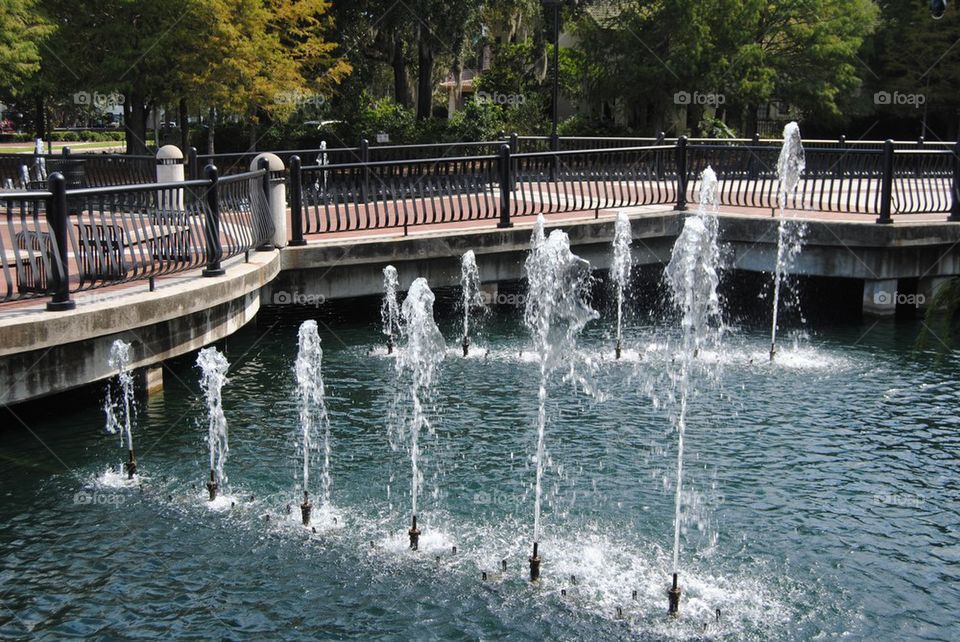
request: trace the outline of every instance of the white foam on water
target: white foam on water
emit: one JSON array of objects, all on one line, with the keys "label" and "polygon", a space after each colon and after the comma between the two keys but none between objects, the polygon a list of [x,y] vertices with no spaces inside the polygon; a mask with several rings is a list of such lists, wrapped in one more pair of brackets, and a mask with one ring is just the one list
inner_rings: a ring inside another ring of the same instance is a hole
[{"label": "white foam on water", "polygon": [[378,546],[374,548],[393,557],[412,558],[431,556],[443,553],[449,553],[456,542],[453,536],[437,528],[431,528],[423,522],[418,526],[422,532],[419,538],[417,551],[410,550],[409,537],[407,530],[393,532],[378,541]]},{"label": "white foam on water", "polygon": [[92,476],[88,481],[88,485],[95,488],[114,489],[139,487],[147,478],[143,477],[138,474],[134,475],[133,479],[128,479],[127,473],[123,471],[121,465],[120,469],[114,468],[108,468],[103,472],[98,475]]},{"label": "white foam on water", "polygon": [[196,494],[202,505],[208,510],[216,512],[224,512],[236,507],[241,501],[236,495],[220,494],[212,501],[209,500],[208,492],[204,491]]}]

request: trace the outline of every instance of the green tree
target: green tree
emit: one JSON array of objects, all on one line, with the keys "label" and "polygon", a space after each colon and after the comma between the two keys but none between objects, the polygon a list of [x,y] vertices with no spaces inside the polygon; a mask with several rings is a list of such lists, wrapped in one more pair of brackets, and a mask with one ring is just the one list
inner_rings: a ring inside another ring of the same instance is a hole
[{"label": "green tree", "polygon": [[19,93],[25,82],[40,70],[41,61],[40,48],[41,43],[52,34],[53,27],[39,10],[35,0],[0,0],[0,90],[15,94]]},{"label": "green tree", "polygon": [[782,100],[798,108],[805,114],[838,117],[842,98],[858,89],[860,76],[856,57],[865,38],[875,28],[878,12],[873,0],[815,0],[775,3],[764,0],[654,0],[625,0],[614,13],[588,12],[577,27],[588,65],[592,65],[588,76],[591,93],[611,102],[617,100],[634,108],[631,119],[648,128],[648,113],[661,115],[652,119],[657,128],[667,125],[661,117],[679,109],[693,118],[680,118],[679,127],[685,129],[685,122],[697,122],[702,105],[675,105],[674,96],[677,92],[723,95],[724,101],[717,112],[726,120],[736,119],[744,132],[754,130],[757,106],[772,100]]},{"label": "green tree", "polygon": [[881,25],[872,44],[872,50],[866,58],[870,71],[866,76],[872,89],[868,94],[872,104],[875,92],[885,92],[893,97],[895,93],[905,96],[898,105],[892,99],[888,105],[870,105],[880,116],[914,120],[918,121],[917,134],[930,139],[955,140],[960,132],[957,119],[960,102],[956,89],[960,82],[960,51],[955,45],[960,36],[960,11],[952,7],[940,21],[931,20],[927,0],[886,0],[881,3],[882,16]]}]

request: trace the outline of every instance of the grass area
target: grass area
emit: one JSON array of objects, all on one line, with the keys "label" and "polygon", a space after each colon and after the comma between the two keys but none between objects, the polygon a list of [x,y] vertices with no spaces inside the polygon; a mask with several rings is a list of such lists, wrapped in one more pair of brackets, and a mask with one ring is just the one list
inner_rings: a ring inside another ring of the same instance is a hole
[{"label": "grass area", "polygon": [[[73,151],[91,151],[114,150],[120,152],[125,151],[125,144],[122,140],[113,142],[54,142],[52,146],[54,153],[60,153],[63,147],[68,147]],[[30,153],[34,151],[34,145],[30,143],[0,144],[0,152],[5,153],[19,153],[23,152]]]}]

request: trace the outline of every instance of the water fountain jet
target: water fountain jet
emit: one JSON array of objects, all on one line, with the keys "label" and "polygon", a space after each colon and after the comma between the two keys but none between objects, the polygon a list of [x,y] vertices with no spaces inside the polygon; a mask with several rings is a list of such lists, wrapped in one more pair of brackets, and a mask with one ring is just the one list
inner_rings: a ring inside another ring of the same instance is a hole
[{"label": "water fountain jet", "polygon": [[678,585],[684,451],[684,442],[692,366],[710,330],[711,322],[719,319],[718,275],[719,255],[717,240],[718,224],[714,213],[718,203],[719,185],[715,174],[709,166],[701,175],[698,213],[686,219],[680,235],[673,249],[665,274],[675,304],[681,311],[682,348],[677,379],[679,383],[679,411],[676,418],[677,444],[677,471],[676,475],[673,560],[673,587],[668,591],[670,615],[676,615],[679,611],[680,590]]},{"label": "water fountain jet", "polygon": [[206,485],[211,503],[215,500],[219,491],[226,482],[224,467],[226,457],[229,451],[227,433],[227,422],[223,411],[222,398],[222,388],[227,382],[226,374],[229,368],[229,363],[223,354],[213,347],[200,350],[196,363],[201,370],[201,387],[204,392],[208,414],[208,429],[206,438],[209,448],[209,462],[210,478]]},{"label": "water fountain jet", "polygon": [[393,265],[387,265],[383,270],[383,276],[384,296],[381,307],[382,330],[386,337],[387,355],[392,354],[395,346],[395,335],[399,333],[400,314],[397,299],[397,292],[399,287],[397,270]]},{"label": "water fountain jet", "polygon": [[435,297],[424,278],[417,278],[412,284],[400,310],[403,322],[399,326],[405,342],[396,359],[396,370],[398,382],[395,409],[402,414],[393,416],[390,423],[391,439],[395,432],[401,437],[408,436],[411,467],[411,527],[408,532],[411,549],[417,550],[421,532],[417,525],[418,503],[421,481],[419,435],[424,427],[433,435],[433,425],[428,419],[426,409],[432,400],[435,373],[444,357],[445,347],[442,335],[434,320],[433,309]]},{"label": "water fountain jet", "polygon": [[309,500],[310,478],[310,471],[315,452],[321,445],[323,453],[323,465],[321,475],[321,506],[329,506],[331,481],[330,468],[330,424],[325,402],[325,388],[322,373],[323,352],[316,321],[308,320],[302,323],[298,332],[298,352],[295,364],[299,408],[300,438],[299,448],[302,454],[302,489],[305,501],[301,505],[301,512],[304,526],[309,526],[312,506]]},{"label": "water fountain jet", "polygon": [[774,279],[774,288],[772,309],[770,361],[774,360],[776,353],[780,293],[784,273],[788,270],[800,248],[803,233],[802,228],[797,231],[796,238],[791,238],[791,232],[788,228],[785,213],[788,197],[797,191],[802,174],[805,169],[805,155],[799,128],[797,122],[791,122],[785,126],[783,134],[783,143],[777,164],[779,217],[777,251]]},{"label": "water fountain jet", "polygon": [[531,250],[524,265],[529,287],[524,314],[524,321],[532,335],[540,367],[538,403],[533,549],[533,555],[529,558],[531,581],[536,581],[540,575],[541,561],[539,550],[543,477],[546,455],[545,447],[547,390],[550,377],[554,372],[563,371],[565,381],[587,384],[587,379],[576,372],[577,348],[577,337],[589,321],[598,318],[598,313],[588,304],[591,280],[589,263],[572,253],[568,236],[561,230],[553,230],[548,238],[544,237],[544,219],[539,215],[531,240]]},{"label": "water fountain jet", "polygon": [[461,258],[461,280],[463,319],[463,336],[461,344],[464,358],[468,356],[471,343],[470,336],[470,329],[471,311],[475,310],[484,311],[484,302],[480,287],[480,278],[474,251],[469,249]]},{"label": "water fountain jet", "polygon": [[631,254],[632,232],[630,222],[625,212],[620,211],[615,224],[615,232],[613,244],[613,257],[611,271],[611,276],[616,288],[617,297],[616,302],[617,309],[616,318],[616,344],[615,351],[616,359],[620,359],[622,355],[622,326],[623,306],[626,289],[629,285],[631,266]]},{"label": "water fountain jet", "polygon": [[128,480],[133,480],[137,470],[137,464],[132,439],[132,419],[134,399],[134,387],[133,376],[129,369],[131,358],[131,345],[118,339],[111,346],[108,361],[110,367],[117,370],[117,379],[122,400],[117,403],[113,402],[110,385],[107,386],[104,410],[106,417],[106,429],[110,434],[120,434],[121,446],[127,446],[128,458],[124,466]]}]

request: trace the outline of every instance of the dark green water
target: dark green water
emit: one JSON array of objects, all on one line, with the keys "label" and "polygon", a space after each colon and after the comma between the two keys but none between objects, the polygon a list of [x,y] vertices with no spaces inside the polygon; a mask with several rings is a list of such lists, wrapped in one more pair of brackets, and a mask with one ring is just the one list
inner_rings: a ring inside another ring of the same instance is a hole
[{"label": "dark green water", "polygon": [[421,552],[405,550],[409,513],[409,462],[405,451],[390,449],[386,427],[394,392],[393,360],[367,351],[380,342],[372,309],[362,306],[349,315],[326,313],[319,318],[333,437],[332,493],[338,523],[324,519],[317,534],[304,530],[284,508],[296,498],[295,321],[266,318],[230,339],[225,350],[232,366],[223,399],[231,437],[227,469],[235,509],[211,510],[201,496],[206,467],[204,411],[195,369],[184,361],[167,373],[165,393],[140,402],[135,436],[144,489],[105,486],[103,471],[124,459],[116,438],[105,434],[97,399],[85,410],[54,401],[57,419],[32,415],[5,425],[0,474],[0,637],[7,639],[556,639],[960,640],[960,444],[955,357],[939,362],[911,351],[917,327],[894,323],[817,330],[798,348],[784,347],[778,365],[765,363],[766,333],[744,331],[727,336],[717,385],[699,388],[688,418],[681,619],[666,618],[666,591],[671,562],[675,444],[669,395],[670,334],[663,326],[629,327],[630,360],[610,361],[609,320],[595,322],[582,344],[596,356],[600,401],[557,382],[550,394],[542,583],[534,589],[525,579],[532,527],[537,369],[518,355],[529,343],[515,316],[503,313],[487,326],[488,358],[459,358],[453,311],[437,310],[450,346],[436,398],[435,435],[423,437],[424,492],[421,498]]}]

